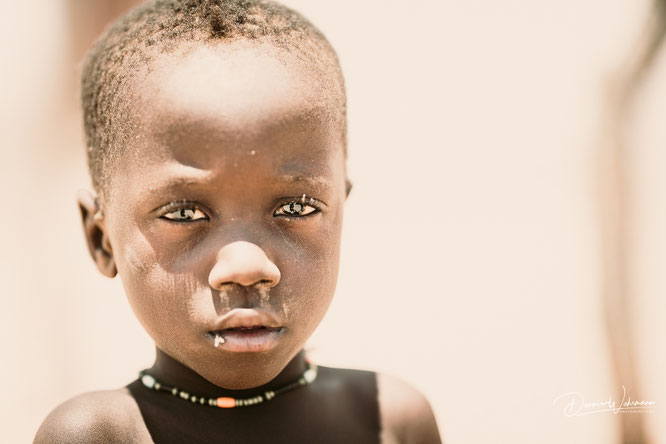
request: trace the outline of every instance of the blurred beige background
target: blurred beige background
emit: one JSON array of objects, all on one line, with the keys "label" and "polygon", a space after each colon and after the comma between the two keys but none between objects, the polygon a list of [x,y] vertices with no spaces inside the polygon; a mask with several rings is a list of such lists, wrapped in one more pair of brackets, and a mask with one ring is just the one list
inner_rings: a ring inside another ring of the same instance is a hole
[{"label": "blurred beige background", "polygon": [[[339,285],[332,309],[309,345],[314,360],[324,364],[373,369],[398,375],[423,391],[433,404],[444,440],[449,443],[619,443],[623,413],[606,412],[570,418],[554,400],[566,392],[580,392],[591,402],[621,395],[621,382],[614,374],[603,309],[599,191],[598,163],[607,102],[607,79],[631,56],[651,9],[647,0],[415,0],[408,3],[394,0],[284,0],[322,28],[340,55],[348,86],[350,171],[355,187],[347,204]],[[121,12],[129,1],[37,0],[29,2],[4,2],[0,22],[2,72],[0,116],[0,179],[4,197],[0,229],[2,392],[1,412],[3,443],[29,442],[49,410],[79,392],[124,386],[153,361],[153,345],[129,310],[118,279],[108,280],[97,274],[86,252],[75,203],[76,190],[88,186],[77,94],[77,61],[104,20]],[[631,160],[622,165],[629,184],[627,268],[631,278],[631,305],[625,312],[634,345],[635,388],[641,399],[658,402],[652,412],[639,414],[653,443],[666,443],[666,372],[665,233],[666,51],[661,51],[639,94],[626,134]]]}]

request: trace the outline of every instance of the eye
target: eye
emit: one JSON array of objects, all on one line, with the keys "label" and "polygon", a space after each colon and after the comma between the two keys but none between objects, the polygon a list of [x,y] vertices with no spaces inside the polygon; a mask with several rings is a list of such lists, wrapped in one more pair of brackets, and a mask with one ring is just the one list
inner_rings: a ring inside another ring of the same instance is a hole
[{"label": "eye", "polygon": [[[319,211],[319,209],[312,205],[306,203],[301,200],[286,203],[282,205],[275,211],[274,216],[280,216],[280,215],[292,217],[301,217],[309,215],[315,213]],[[310,198],[310,202],[314,201]]]},{"label": "eye", "polygon": [[167,212],[161,216],[161,218],[176,222],[187,222],[201,220],[208,220],[208,216],[201,210],[195,206],[184,206]]}]

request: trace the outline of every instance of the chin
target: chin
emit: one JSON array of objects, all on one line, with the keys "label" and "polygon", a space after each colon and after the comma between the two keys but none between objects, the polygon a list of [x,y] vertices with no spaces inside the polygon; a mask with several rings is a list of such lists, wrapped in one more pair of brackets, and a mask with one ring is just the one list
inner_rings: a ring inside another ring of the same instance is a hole
[{"label": "chin", "polygon": [[199,362],[196,368],[190,367],[211,383],[223,388],[233,390],[240,390],[254,388],[268,383],[280,374],[298,352],[298,350],[292,353],[281,353],[277,349],[270,352],[262,353],[222,353],[205,362]]}]

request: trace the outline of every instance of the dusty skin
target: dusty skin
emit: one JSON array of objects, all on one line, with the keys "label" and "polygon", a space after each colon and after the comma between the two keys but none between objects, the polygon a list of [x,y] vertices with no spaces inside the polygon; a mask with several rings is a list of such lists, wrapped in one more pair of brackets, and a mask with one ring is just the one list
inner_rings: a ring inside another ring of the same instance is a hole
[{"label": "dusty skin", "polygon": [[[238,42],[230,45],[205,47],[160,58],[148,75],[135,83],[134,129],[124,153],[115,166],[104,197],[82,192],[79,201],[87,244],[100,272],[109,277],[119,275],[134,313],[157,345],[157,359],[151,371],[159,380],[174,381],[194,390],[250,390],[254,387],[276,387],[298,375],[298,355],[329,307],[336,285],[344,203],[349,191],[340,121],[318,90],[318,79],[296,59],[270,46]],[[153,442],[135,401],[125,389],[84,394],[64,403],[49,415],[38,432],[34,443],[146,443]],[[381,375],[377,378],[382,443],[436,443],[440,441],[432,410],[423,396],[400,381]],[[262,342],[238,342],[236,350],[231,339],[216,347],[209,332],[221,329],[233,310],[262,313],[280,333]],[[323,383],[295,391],[283,413],[287,418],[293,405],[310,396],[327,396],[347,388]],[[353,426],[335,420],[343,416],[332,406],[317,413],[330,424],[325,433],[333,436]],[[303,436],[303,442],[318,442],[317,436]]]}]

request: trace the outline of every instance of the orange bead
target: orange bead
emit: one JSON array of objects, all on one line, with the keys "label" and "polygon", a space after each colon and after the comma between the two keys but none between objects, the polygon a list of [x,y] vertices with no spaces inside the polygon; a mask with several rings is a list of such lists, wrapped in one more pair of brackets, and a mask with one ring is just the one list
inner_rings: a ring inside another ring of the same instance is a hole
[{"label": "orange bead", "polygon": [[226,397],[219,397],[221,398],[217,398],[217,406],[221,408],[231,408],[235,407],[236,403],[235,399],[234,398]]}]

